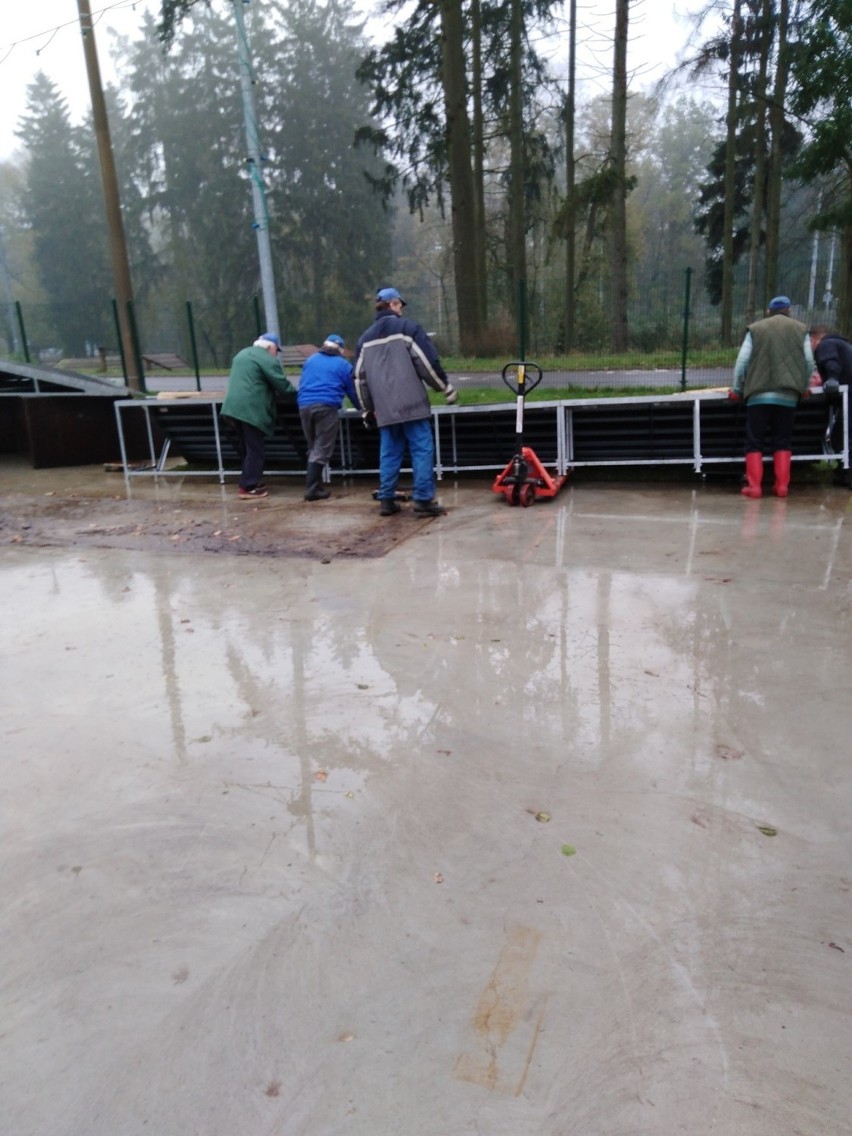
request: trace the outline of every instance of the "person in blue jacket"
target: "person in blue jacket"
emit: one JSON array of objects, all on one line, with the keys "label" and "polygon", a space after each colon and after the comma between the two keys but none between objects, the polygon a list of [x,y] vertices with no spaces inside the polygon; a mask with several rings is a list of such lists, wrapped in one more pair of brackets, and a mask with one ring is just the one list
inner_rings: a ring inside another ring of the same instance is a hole
[{"label": "person in blue jacket", "polygon": [[328,335],[319,350],[304,362],[298,388],[297,399],[302,427],[308,446],[308,456],[305,501],[327,500],[331,494],[322,484],[323,472],[333,453],[339,430],[338,413],[346,396],[356,410],[360,410],[361,406],[353,383],[353,367],[343,356],[345,342],[341,336],[333,333]]}]

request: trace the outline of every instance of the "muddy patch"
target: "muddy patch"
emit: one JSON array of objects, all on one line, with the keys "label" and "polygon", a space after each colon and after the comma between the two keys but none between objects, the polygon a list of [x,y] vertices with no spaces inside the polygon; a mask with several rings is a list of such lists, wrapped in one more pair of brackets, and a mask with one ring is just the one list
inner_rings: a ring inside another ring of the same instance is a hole
[{"label": "muddy patch", "polygon": [[16,493],[0,496],[0,546],[17,545],[48,547],[135,549],[190,554],[315,558],[380,558],[433,522],[404,513],[391,518],[379,518],[375,503],[368,499],[344,497],[307,505],[298,496],[278,496],[254,503],[195,500],[185,505],[114,498],[46,495],[39,497]]}]

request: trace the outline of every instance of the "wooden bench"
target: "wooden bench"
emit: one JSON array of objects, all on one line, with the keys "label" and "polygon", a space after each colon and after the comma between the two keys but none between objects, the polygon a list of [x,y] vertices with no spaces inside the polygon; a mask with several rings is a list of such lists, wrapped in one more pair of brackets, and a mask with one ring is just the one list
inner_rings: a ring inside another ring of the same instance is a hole
[{"label": "wooden bench", "polygon": [[314,344],[299,344],[297,345],[283,345],[279,351],[278,358],[282,366],[301,367],[307,358],[319,350]]},{"label": "wooden bench", "polygon": [[189,370],[190,366],[183,358],[176,354],[166,353],[158,354],[142,354],[142,360],[144,365],[151,368],[159,368],[166,371],[183,370]]}]

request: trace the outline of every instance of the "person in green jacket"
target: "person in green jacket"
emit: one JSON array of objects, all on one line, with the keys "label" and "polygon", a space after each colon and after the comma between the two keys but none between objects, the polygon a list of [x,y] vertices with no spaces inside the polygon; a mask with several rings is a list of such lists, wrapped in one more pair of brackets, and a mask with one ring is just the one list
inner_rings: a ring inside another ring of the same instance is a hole
[{"label": "person in green jacket", "polygon": [[294,389],[285,376],[277,357],[280,350],[280,341],[277,335],[267,332],[260,336],[253,345],[238,352],[232,361],[226,395],[220,412],[236,436],[242,464],[237,495],[242,499],[254,499],[266,497],[269,491],[261,482],[265,458],[265,440],[274,433],[276,421],[276,398],[279,393],[294,393]]}]

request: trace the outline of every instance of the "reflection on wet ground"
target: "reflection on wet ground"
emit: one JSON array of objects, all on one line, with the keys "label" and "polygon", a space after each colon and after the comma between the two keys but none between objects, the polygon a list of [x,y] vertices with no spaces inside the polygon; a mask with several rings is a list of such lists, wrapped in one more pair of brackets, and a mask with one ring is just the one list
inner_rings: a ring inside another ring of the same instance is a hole
[{"label": "reflection on wet ground", "polygon": [[852,1043],[847,971],[852,953],[848,716],[850,545],[847,497],[812,487],[785,501],[742,502],[730,488],[571,486],[550,504],[515,510],[471,483],[441,487],[450,511],[377,559],[187,556],[122,549],[2,547],[6,673],[1,696],[8,808],[2,882],[7,899],[3,1131],[101,1136],[130,1131],[312,1134],[558,1133],[847,1132],[852,1093],[839,1055]]}]

